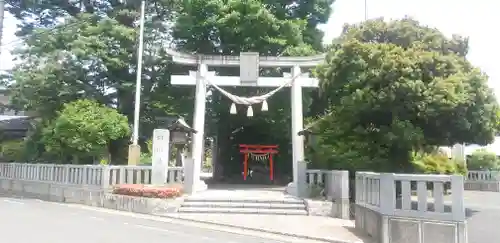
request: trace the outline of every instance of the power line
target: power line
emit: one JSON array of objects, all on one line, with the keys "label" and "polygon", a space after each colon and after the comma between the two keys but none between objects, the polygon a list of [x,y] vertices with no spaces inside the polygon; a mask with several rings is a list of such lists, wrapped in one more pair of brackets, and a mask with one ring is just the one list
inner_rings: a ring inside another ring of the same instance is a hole
[{"label": "power line", "polygon": [[[82,23],[86,21],[85,19],[77,19],[77,21],[68,23],[62,23],[52,28],[49,28],[41,30],[37,32],[34,32],[25,36],[15,38],[15,39],[6,43],[1,43],[0,41],[0,50],[4,49],[4,48],[27,40],[31,38],[35,38],[46,34],[50,34],[50,33],[63,28],[70,28],[75,27]],[[0,72],[4,71],[8,69],[1,68],[0,66]],[[5,0],[0,0],[0,2],[3,1]],[[0,27],[0,31],[1,33],[1,29]],[[1,55],[1,50],[0,53]]]},{"label": "power line", "polygon": [[25,41],[33,37],[38,37],[52,32],[58,30],[62,28],[66,28],[75,27],[83,22],[85,22],[85,20],[80,20],[80,21],[68,23],[63,23],[56,26],[52,28],[43,29],[43,30],[21,37],[16,37],[15,40],[7,42],[8,43],[3,43],[0,45],[0,49],[5,47],[19,43],[23,41]]}]

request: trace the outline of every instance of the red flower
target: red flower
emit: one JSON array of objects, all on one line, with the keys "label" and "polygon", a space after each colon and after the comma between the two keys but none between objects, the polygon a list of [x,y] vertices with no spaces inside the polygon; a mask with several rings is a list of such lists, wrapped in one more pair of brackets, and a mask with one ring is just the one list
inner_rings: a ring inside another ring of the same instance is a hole
[{"label": "red flower", "polygon": [[156,187],[148,185],[136,184],[125,184],[123,185],[118,185],[113,188],[113,194],[114,194],[143,197],[154,198],[175,198],[181,196],[183,193],[182,187],[178,186],[162,187]]}]

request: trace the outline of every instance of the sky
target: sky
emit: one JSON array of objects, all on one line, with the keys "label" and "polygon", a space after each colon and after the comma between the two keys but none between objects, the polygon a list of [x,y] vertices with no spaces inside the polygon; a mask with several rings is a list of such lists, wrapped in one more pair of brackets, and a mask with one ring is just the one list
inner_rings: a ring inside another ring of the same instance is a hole
[{"label": "sky", "polygon": [[[500,101],[500,69],[496,60],[500,55],[500,46],[496,43],[498,39],[495,32],[493,23],[500,23],[500,15],[498,11],[500,7],[500,1],[490,0],[476,0],[472,1],[458,0],[366,0],[367,15],[369,19],[383,17],[387,20],[398,19],[408,16],[412,17],[426,25],[437,28],[446,35],[459,34],[470,37],[470,50],[468,58],[472,63],[480,68],[490,76],[489,84],[494,90]],[[357,23],[363,21],[365,17],[365,0],[337,0],[333,6],[333,13],[327,24],[321,27],[325,32],[325,42],[329,42],[335,37],[339,35],[345,23]],[[0,70],[9,69],[12,65],[12,56],[8,53],[8,49],[12,49],[17,43],[14,34],[16,27],[15,19],[7,13],[6,16],[4,34],[2,42],[2,53],[0,57]],[[489,146],[489,149],[500,154],[500,138],[495,143]],[[469,146],[469,150],[474,148]]]}]

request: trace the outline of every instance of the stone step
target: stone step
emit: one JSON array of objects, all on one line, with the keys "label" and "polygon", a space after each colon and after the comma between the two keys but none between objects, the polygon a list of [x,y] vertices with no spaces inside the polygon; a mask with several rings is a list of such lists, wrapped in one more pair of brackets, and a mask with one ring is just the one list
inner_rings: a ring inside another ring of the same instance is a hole
[{"label": "stone step", "polygon": [[299,199],[291,198],[241,198],[236,198],[212,197],[214,198],[206,197],[187,197],[184,202],[221,202],[244,203],[267,203],[271,204],[275,203],[284,204],[304,204],[303,200]]},{"label": "stone step", "polygon": [[284,215],[308,215],[307,211],[305,209],[299,210],[301,209],[281,209],[259,208],[228,208],[206,207],[202,208],[194,207],[181,207],[178,212],[181,213],[209,213],[232,214],[261,214]]},{"label": "stone step", "polygon": [[187,201],[182,204],[182,207],[201,208],[244,208],[267,209],[287,209],[306,210],[306,206],[303,202],[297,203],[279,203],[245,202],[244,203],[238,202],[209,202],[191,201]]}]

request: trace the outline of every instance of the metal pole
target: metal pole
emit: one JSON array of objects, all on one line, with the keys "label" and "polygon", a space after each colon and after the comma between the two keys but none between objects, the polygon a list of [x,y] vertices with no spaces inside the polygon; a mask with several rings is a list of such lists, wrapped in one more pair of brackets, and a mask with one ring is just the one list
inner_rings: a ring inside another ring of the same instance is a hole
[{"label": "metal pole", "polygon": [[145,10],[145,6],[146,0],[142,0],[141,3],[140,24],[139,37],[139,43],[137,55],[137,74],[136,78],[135,101],[134,117],[133,140],[133,144],[138,146],[139,130],[139,123],[141,98],[142,76],[142,66],[143,48],[144,28]]},{"label": "metal pole", "polygon": [[0,55],[2,51],[2,47],[3,29],[4,18],[5,8],[5,0],[0,0]]}]

